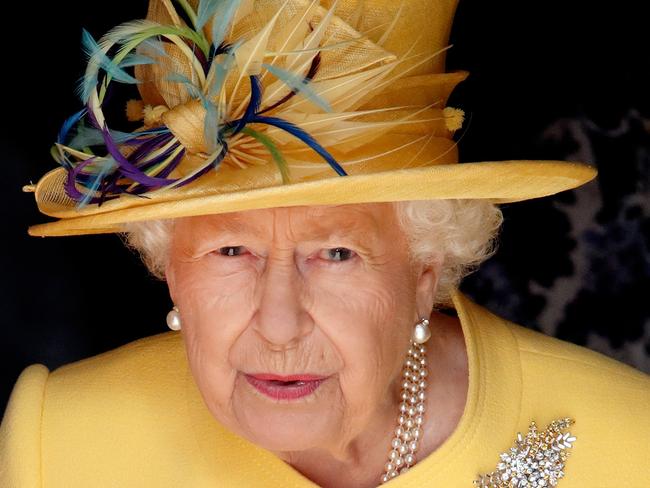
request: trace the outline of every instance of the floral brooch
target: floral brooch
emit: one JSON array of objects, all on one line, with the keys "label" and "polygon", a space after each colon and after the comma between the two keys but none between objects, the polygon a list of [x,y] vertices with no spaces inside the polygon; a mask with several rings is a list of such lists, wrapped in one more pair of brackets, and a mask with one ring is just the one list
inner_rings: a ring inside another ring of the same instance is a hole
[{"label": "floral brooch", "polygon": [[497,463],[496,471],[479,476],[473,482],[476,488],[541,488],[557,486],[558,482],[564,475],[565,462],[570,454],[567,450],[577,438],[568,433],[561,432],[576,421],[568,417],[552,421],[544,431],[538,431],[535,421],[531,422],[528,433],[523,438],[521,433],[517,433],[517,438],[510,450],[500,454],[501,462]]}]

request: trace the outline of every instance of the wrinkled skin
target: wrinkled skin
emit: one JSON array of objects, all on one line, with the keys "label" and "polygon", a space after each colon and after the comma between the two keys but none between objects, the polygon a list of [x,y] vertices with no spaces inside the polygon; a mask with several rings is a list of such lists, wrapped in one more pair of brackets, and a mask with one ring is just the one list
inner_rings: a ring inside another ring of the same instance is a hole
[{"label": "wrinkled skin", "polygon": [[[401,371],[413,325],[422,317],[430,317],[436,338],[428,343],[431,375],[427,407],[438,419],[434,427],[427,426],[419,457],[434,450],[453,430],[465,404],[466,378],[463,337],[457,319],[431,311],[439,270],[410,263],[407,243],[389,203],[284,207],[176,219],[173,231],[171,253],[166,276],[172,299],[181,311],[183,335],[192,373],[207,406],[215,418],[232,431],[273,452],[321,486],[375,486],[385,462],[398,411]],[[311,396],[295,400],[274,400],[259,393],[243,378],[243,373],[312,374],[328,377]],[[432,374],[435,367],[444,374]]]}]

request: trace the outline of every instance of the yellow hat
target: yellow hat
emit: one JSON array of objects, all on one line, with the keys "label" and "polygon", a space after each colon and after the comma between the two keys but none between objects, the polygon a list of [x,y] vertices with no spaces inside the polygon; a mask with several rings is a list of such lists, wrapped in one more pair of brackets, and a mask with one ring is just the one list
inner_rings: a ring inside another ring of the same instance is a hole
[{"label": "yellow hat", "polygon": [[[127,222],[286,206],[434,199],[480,198],[502,203],[541,197],[576,187],[596,177],[596,170],[587,164],[557,161],[511,161],[459,163],[454,133],[463,125],[463,111],[445,105],[451,92],[468,75],[466,71],[444,72],[447,43],[457,0],[177,0],[150,0],[147,19],[121,24],[96,42],[85,30],[83,42],[89,62],[78,90],[85,107],[64,123],[52,153],[61,166],[23,190],[34,192],[39,211],[58,220],[29,227],[31,236],[52,236],[119,232]],[[139,97],[127,101],[125,118],[135,125],[131,130],[115,130],[122,120],[107,120],[103,106],[135,85]]]}]

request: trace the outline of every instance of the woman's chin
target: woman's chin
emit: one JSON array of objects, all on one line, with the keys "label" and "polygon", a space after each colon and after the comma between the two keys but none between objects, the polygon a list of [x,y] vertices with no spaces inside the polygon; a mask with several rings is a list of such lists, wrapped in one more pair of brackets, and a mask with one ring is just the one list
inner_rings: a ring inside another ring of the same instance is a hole
[{"label": "woman's chin", "polygon": [[338,387],[334,376],[321,381],[317,388],[308,387],[294,391],[285,392],[261,388],[242,377],[236,383],[232,406],[240,428],[245,437],[260,446],[272,451],[290,451],[307,449],[324,443],[340,420],[337,416],[337,409],[332,407],[338,403]]},{"label": "woman's chin", "polygon": [[254,444],[270,451],[278,453],[283,452],[304,451],[319,446],[327,444],[329,439],[328,433],[328,429],[313,429],[309,423],[305,422],[304,424],[299,423],[288,428],[284,429],[279,426],[258,425],[257,423],[252,425],[246,425],[246,431],[245,438]]}]

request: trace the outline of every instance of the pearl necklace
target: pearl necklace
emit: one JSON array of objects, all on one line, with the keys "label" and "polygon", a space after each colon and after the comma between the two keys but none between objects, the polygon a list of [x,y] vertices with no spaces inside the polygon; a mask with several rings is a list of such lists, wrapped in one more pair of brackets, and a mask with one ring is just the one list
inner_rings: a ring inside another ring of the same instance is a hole
[{"label": "pearl necklace", "polygon": [[426,348],[423,344],[412,341],[404,365],[402,387],[400,398],[399,414],[394,436],[391,442],[391,448],[387,462],[384,467],[384,472],[380,478],[382,484],[409,470],[416,462],[415,454],[423,434],[422,426],[424,422],[426,381],[427,373]]}]

